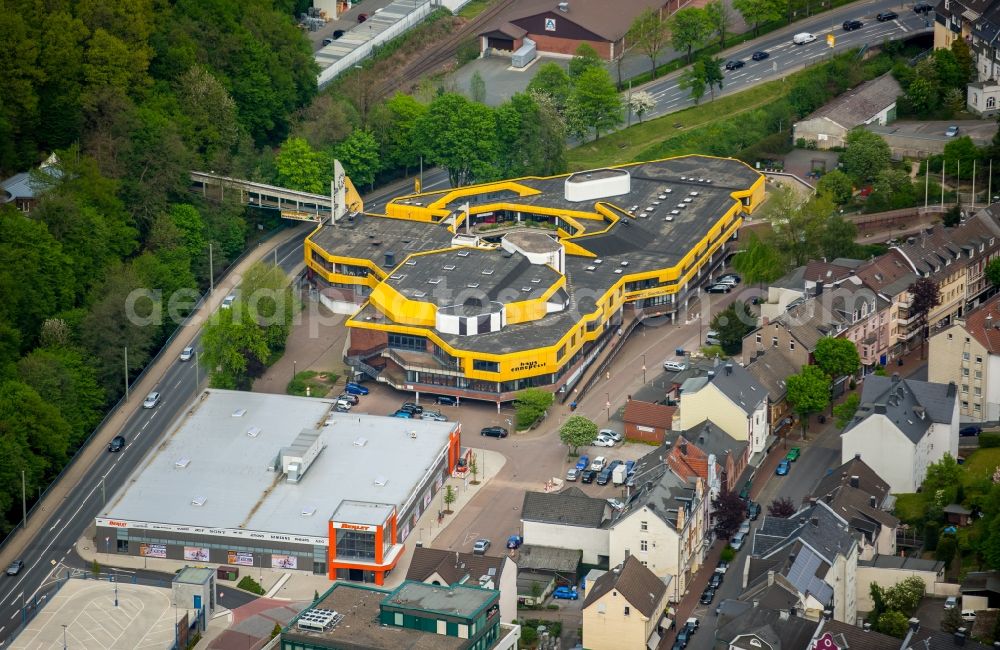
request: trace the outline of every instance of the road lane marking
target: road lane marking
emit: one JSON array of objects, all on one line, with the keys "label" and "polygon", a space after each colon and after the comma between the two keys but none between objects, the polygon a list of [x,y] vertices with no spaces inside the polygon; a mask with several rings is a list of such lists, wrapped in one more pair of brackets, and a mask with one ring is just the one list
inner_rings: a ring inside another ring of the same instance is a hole
[{"label": "road lane marking", "polygon": [[9,604],[14,605],[17,600],[21,597],[22,597],[24,592],[23,591],[13,597]]},{"label": "road lane marking", "polygon": [[49,529],[50,531],[56,528],[61,521],[61,516]]}]

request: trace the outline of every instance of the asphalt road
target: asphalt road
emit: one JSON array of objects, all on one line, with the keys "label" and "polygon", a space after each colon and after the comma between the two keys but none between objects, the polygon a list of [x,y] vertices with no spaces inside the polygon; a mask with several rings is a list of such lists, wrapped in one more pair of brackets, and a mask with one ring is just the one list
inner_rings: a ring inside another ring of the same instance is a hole
[{"label": "asphalt road", "polygon": [[[722,90],[717,96],[739,92],[759,83],[778,78],[835,54],[868,44],[878,44],[887,39],[899,39],[923,32],[933,32],[933,15],[926,22],[923,15],[912,12],[913,3],[903,5],[897,0],[871,0],[853,4],[815,16],[763,37],[738,49],[726,52],[726,59],[745,61],[744,67],[734,71],[726,71]],[[677,74],[647,85],[641,88],[653,96],[657,104],[645,117],[657,117],[695,104],[688,91],[679,87]],[[800,32],[809,32],[817,37],[814,42],[804,45],[793,45],[791,36]],[[876,14],[891,10],[900,14],[897,20],[882,22],[875,21]],[[848,19],[862,20],[863,28],[847,32],[841,26]],[[757,51],[765,51],[771,56],[763,61],[753,61],[750,56]],[[826,41],[828,33],[835,35],[835,46],[831,49]],[[708,93],[701,102],[709,101]]]}]

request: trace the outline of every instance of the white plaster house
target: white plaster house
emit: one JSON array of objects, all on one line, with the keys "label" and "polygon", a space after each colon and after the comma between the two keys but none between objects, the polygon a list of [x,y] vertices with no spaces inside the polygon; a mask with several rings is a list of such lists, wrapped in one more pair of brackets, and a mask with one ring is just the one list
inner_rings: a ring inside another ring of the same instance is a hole
[{"label": "white plaster house", "polygon": [[751,464],[766,450],[770,431],[768,413],[768,393],[764,386],[752,375],[740,365],[728,362],[717,365],[703,376],[692,377],[684,381],[680,389],[679,429],[687,431],[708,420],[738,441],[746,441],[750,449]]},{"label": "white plaster house", "polygon": [[872,375],[865,380],[860,406],[854,418],[841,435],[843,463],[858,455],[888,484],[893,493],[914,493],[925,478],[927,466],[942,459],[946,453],[957,458],[958,447],[959,409],[956,385],[925,382],[901,378],[897,375],[886,377]]}]

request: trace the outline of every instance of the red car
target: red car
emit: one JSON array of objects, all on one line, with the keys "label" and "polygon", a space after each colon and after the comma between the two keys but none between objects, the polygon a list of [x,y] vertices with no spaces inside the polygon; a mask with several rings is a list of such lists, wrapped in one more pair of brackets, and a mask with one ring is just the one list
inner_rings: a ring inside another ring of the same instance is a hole
[{"label": "red car", "polygon": [[368,18],[368,14],[364,13],[362,13],[357,16],[357,23],[361,23],[365,22]]}]

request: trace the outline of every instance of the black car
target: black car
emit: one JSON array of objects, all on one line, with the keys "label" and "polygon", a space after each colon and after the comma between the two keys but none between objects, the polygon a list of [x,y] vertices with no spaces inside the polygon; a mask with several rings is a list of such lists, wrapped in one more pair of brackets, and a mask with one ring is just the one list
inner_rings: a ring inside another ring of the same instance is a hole
[{"label": "black car", "polygon": [[580,479],[582,483],[593,483],[598,473],[594,470],[586,469],[581,472]]},{"label": "black car", "polygon": [[962,437],[976,436],[980,434],[982,430],[980,426],[968,426],[962,427],[959,431],[959,435]]},{"label": "black car", "polygon": [[747,512],[749,520],[753,521],[757,520],[759,516],[761,511],[761,507],[759,503],[753,502],[749,502]]},{"label": "black car", "polygon": [[728,60],[725,65],[725,69],[730,71],[738,69],[744,67],[745,63],[741,60]]},{"label": "black car", "polygon": [[710,578],[708,586],[713,589],[718,589],[721,585],[723,581],[723,574],[714,572],[713,573]]},{"label": "black car", "polygon": [[843,31],[851,31],[859,29],[863,26],[862,22],[858,20],[848,20],[843,23]]},{"label": "black car", "polygon": [[707,588],[703,593],[700,598],[700,603],[706,605],[711,604],[714,599],[715,594],[715,590],[711,588]]},{"label": "black car", "polygon": [[691,634],[690,633],[686,626],[678,632],[675,640],[675,644],[679,644],[683,648],[687,646],[690,641]]},{"label": "black car", "polygon": [[419,415],[423,413],[423,407],[414,403],[406,402],[401,406],[399,410],[408,412],[414,415]]},{"label": "black car", "polygon": [[899,15],[895,12],[891,11],[888,11],[877,14],[876,19],[880,22],[884,22],[897,19]]},{"label": "black car", "polygon": [[341,29],[340,29],[333,31],[333,39],[338,39],[342,37],[344,35],[345,31]]},{"label": "black car", "polygon": [[596,481],[598,485],[606,485],[610,480],[612,472],[610,466],[602,470],[598,475]]},{"label": "black car", "polygon": [[126,445],[126,441],[124,437],[119,435],[113,438],[113,440],[109,443],[108,447],[108,451],[117,453],[124,449]]},{"label": "black car", "polygon": [[930,12],[934,9],[933,5],[923,2],[918,2],[913,9],[915,13],[922,14],[926,14]]},{"label": "black car", "polygon": [[751,58],[755,61],[760,61],[769,58],[769,53],[765,51],[757,51],[753,53]]},{"label": "black car", "polygon": [[498,438],[505,438],[508,436],[508,432],[505,428],[499,427],[486,427],[481,430],[481,436],[493,437]]},{"label": "black car", "polygon": [[436,404],[441,405],[458,406],[458,398],[451,396],[436,396]]},{"label": "black car", "polygon": [[719,283],[721,284],[714,284],[708,287],[706,290],[707,293],[729,293],[732,289],[731,285]]}]

